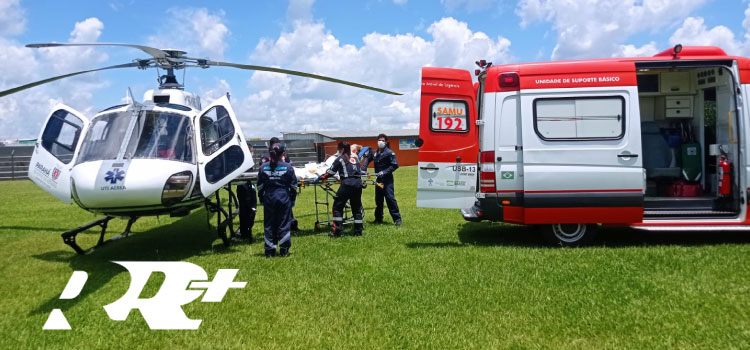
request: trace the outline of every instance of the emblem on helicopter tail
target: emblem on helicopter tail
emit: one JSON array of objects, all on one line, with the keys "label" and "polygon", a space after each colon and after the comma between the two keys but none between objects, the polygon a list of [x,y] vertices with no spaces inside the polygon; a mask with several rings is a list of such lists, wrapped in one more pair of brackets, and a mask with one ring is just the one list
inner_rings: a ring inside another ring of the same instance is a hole
[{"label": "emblem on helicopter tail", "polygon": [[117,183],[117,181],[123,181],[124,179],[125,171],[123,171],[117,168],[113,168],[112,170],[106,172],[106,175],[104,179],[106,181],[113,185]]}]

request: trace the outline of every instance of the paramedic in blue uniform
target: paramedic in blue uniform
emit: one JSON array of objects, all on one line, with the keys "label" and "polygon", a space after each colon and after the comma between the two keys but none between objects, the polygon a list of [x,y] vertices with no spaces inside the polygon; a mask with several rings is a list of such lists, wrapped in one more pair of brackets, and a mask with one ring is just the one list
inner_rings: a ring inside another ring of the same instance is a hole
[{"label": "paramedic in blue uniform", "polygon": [[384,134],[378,134],[378,150],[369,154],[366,158],[366,161],[361,171],[365,172],[369,164],[374,161],[374,168],[377,177],[376,181],[378,185],[375,188],[375,201],[376,207],[374,215],[375,217],[375,223],[382,223],[383,219],[383,204],[384,198],[395,226],[402,226],[402,219],[395,196],[394,189],[394,180],[393,173],[398,167],[398,162],[395,154],[388,146],[388,137]]},{"label": "paramedic in blue uniform", "polygon": [[[281,144],[279,139],[276,137],[272,137],[268,143],[268,147],[269,151],[275,144]],[[292,226],[291,230],[296,232],[298,229],[298,222],[293,213],[292,214]],[[261,158],[261,163],[270,162],[270,157],[269,152],[265,152]],[[283,153],[282,160],[287,163],[292,164],[292,162],[287,153]],[[294,208],[294,202],[293,205]]]},{"label": "paramedic in blue uniform", "polygon": [[347,142],[339,142],[337,149],[337,157],[329,169],[319,178],[323,180],[338,173],[341,183],[336,193],[333,205],[333,231],[330,237],[339,237],[343,230],[343,218],[347,201],[349,202],[354,218],[354,236],[361,236],[364,227],[363,222],[363,209],[361,200],[362,188],[361,172],[358,165],[354,164],[350,161],[351,151],[351,145]]},{"label": "paramedic in blue uniform", "polygon": [[288,256],[291,243],[291,234],[290,229],[292,218],[292,204],[296,198],[297,178],[291,165],[283,160],[284,146],[276,143],[270,150],[270,161],[261,165],[258,176],[258,189],[264,208],[264,242],[265,254],[267,258],[275,256],[277,251],[277,245],[279,248],[279,255]]}]

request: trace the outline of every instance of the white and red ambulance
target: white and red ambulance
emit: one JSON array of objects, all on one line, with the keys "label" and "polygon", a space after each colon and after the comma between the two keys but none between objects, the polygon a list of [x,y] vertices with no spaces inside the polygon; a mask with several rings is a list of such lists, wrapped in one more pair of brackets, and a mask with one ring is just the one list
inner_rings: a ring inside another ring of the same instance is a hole
[{"label": "white and red ambulance", "polygon": [[750,230],[750,217],[747,209],[749,166],[750,115],[743,103],[750,98],[750,58],[729,56],[718,47],[683,47],[679,44],[652,57],[604,59],[499,65],[478,62],[476,84],[468,70],[426,67],[422,68],[417,206],[461,209],[465,219],[541,225],[549,239],[561,245],[578,245],[590,240],[597,224],[620,225],[654,231]]}]

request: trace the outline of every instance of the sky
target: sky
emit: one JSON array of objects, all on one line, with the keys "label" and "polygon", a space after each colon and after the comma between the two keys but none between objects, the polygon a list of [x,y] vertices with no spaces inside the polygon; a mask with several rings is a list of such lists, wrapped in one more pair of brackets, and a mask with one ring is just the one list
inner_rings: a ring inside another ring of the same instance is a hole
[{"label": "sky", "polygon": [[[281,74],[237,70],[221,67],[186,71],[185,89],[201,95],[204,105],[230,91],[233,106],[247,138],[265,138],[289,131],[417,129],[422,66],[452,67],[473,71],[475,60],[484,59],[495,64],[570,59],[634,56],[649,56],[680,43],[684,45],[717,45],[732,55],[750,56],[750,5],[747,0],[406,0],[319,1],[309,0],[271,1],[151,1],[129,0],[50,1],[0,0],[0,90],[71,72],[124,63],[146,57],[143,52],[128,48],[105,47],[30,49],[25,44],[49,42],[70,43],[107,42],[139,44],[187,51],[189,56],[240,63],[280,67],[334,77],[404,93],[399,97]],[[157,71],[131,68],[81,75],[0,98],[0,139],[37,138],[43,123],[56,104],[63,103],[92,118],[101,109],[124,102],[128,87],[139,100],[147,90],[156,88]]]}]

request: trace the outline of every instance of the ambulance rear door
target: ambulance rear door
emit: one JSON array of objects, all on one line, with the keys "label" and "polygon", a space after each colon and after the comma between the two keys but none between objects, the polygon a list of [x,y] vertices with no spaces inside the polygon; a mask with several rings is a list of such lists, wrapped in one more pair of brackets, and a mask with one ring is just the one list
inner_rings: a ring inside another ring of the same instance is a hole
[{"label": "ambulance rear door", "polygon": [[417,207],[450,208],[460,209],[469,207],[474,203],[477,183],[478,131],[476,120],[475,91],[470,73],[465,70],[443,68],[423,67],[422,71],[421,92],[418,164]]}]

